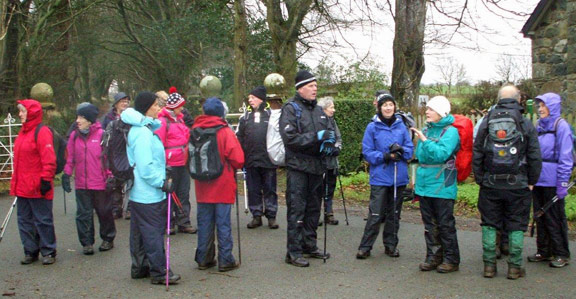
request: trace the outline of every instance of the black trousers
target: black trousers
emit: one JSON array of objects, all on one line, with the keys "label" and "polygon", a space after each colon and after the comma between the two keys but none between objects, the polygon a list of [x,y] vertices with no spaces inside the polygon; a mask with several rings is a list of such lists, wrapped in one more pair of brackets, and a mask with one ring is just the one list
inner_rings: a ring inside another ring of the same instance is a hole
[{"label": "black trousers", "polygon": [[317,250],[317,236],[316,232],[318,225],[320,214],[320,208],[322,192],[322,175],[316,175],[289,169],[287,171],[287,189],[286,194],[288,231],[287,234],[287,249],[292,258],[301,257],[303,253],[307,253]]},{"label": "black trousers", "polygon": [[173,226],[186,227],[191,226],[190,214],[191,208],[190,197],[191,179],[186,166],[180,166],[176,167],[172,167],[173,183],[174,188],[174,192],[180,201],[182,205],[181,211],[176,205],[173,198],[171,206],[172,212],[171,225]]},{"label": "black trousers", "polygon": [[420,207],[422,219],[425,229],[425,238],[427,250],[426,255],[426,261],[430,262],[434,261],[452,264],[460,264],[460,258],[456,227],[455,226],[455,219],[453,215],[454,205],[455,200],[429,197],[420,197]]},{"label": "black trousers", "polygon": [[333,212],[333,198],[337,180],[338,176],[337,174],[337,170],[331,169],[330,169],[326,171],[326,183],[328,188],[327,192],[327,196],[323,193],[326,192],[326,186],[323,186],[323,192],[322,197],[324,200],[324,209],[327,214],[332,214]]},{"label": "black trousers", "polygon": [[106,190],[97,190],[75,189],[77,208],[76,219],[76,223],[79,240],[82,246],[93,245],[95,241],[95,236],[93,210],[95,210],[98,218],[100,236],[102,240],[111,242],[115,239],[116,231],[115,224],[112,212],[112,200],[106,196]]},{"label": "black trousers", "polygon": [[384,222],[383,241],[385,247],[391,249],[397,248],[398,238],[399,223],[402,206],[401,195],[406,186],[398,186],[396,191],[397,195],[396,200],[394,197],[394,186],[377,186],[371,185],[370,201],[369,206],[369,214],[360,245],[358,250],[366,251],[370,251],[378,236],[381,223]]},{"label": "black trousers", "polygon": [[26,198],[18,196],[17,205],[18,226],[22,244],[26,255],[34,256],[38,256],[39,252],[43,256],[56,255],[56,238],[52,212],[53,208],[53,200],[49,200],[42,198]]},{"label": "black trousers", "polygon": [[166,230],[167,218],[167,201],[164,200],[160,202],[151,204],[144,204],[131,201],[130,243],[130,250],[132,261],[131,269],[133,276],[142,276],[149,271],[151,277],[163,277],[166,273],[166,260],[164,248],[164,235]]},{"label": "black trousers", "polygon": [[246,168],[246,181],[248,192],[248,203],[250,211],[253,216],[266,216],[267,219],[276,218],[278,207],[278,199],[276,191],[277,179],[275,168],[268,168],[255,167],[251,168]]},{"label": "black trousers", "polygon": [[528,226],[531,200],[532,194],[528,188],[520,189],[494,189],[481,186],[479,193],[478,208],[481,215],[481,226],[493,226],[498,230],[504,229],[508,232],[515,231],[526,231]]},{"label": "black trousers", "polygon": [[[538,252],[544,256],[555,256],[559,257],[570,258],[569,244],[568,239],[568,228],[565,210],[565,199],[560,199],[546,211],[544,215],[536,219],[537,239],[537,244]],[[541,187],[535,186],[532,192],[533,196],[533,210],[537,211],[548,202],[556,195],[556,187]]]}]

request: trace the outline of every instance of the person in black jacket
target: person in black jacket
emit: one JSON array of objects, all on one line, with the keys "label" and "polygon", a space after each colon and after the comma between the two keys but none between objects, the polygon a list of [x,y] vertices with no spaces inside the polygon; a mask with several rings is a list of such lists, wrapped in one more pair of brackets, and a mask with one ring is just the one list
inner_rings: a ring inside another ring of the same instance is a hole
[{"label": "person in black jacket", "polygon": [[251,222],[246,225],[250,229],[262,226],[262,216],[264,215],[268,220],[268,225],[270,229],[277,229],[276,217],[278,206],[278,199],[276,191],[276,170],[277,166],[272,163],[268,156],[266,142],[266,137],[269,119],[271,111],[266,101],[266,88],[263,86],[258,86],[251,91],[248,97],[249,106],[245,114],[240,118],[238,129],[236,133],[245,154],[245,160],[246,182],[248,190],[248,205],[253,218]]},{"label": "person in black jacket", "polygon": [[497,271],[496,262],[496,241],[497,231],[505,228],[509,235],[508,279],[516,279],[525,275],[525,270],[522,266],[522,256],[524,233],[528,226],[533,184],[537,183],[542,167],[542,161],[537,131],[529,119],[522,117],[523,110],[519,103],[520,97],[520,91],[514,86],[506,86],[501,88],[498,94],[499,100],[497,104],[484,119],[479,127],[477,136],[474,142],[473,159],[473,168],[475,180],[480,187],[478,205],[481,216],[484,271],[484,277],[490,278],[495,276]]},{"label": "person in black jacket", "polygon": [[323,157],[332,155],[334,149],[335,137],[334,128],[322,109],[316,104],[317,87],[316,78],[309,72],[304,70],[297,73],[295,80],[296,95],[283,105],[279,123],[279,127],[286,153],[287,183],[286,197],[288,230],[286,263],[301,267],[310,266],[304,255],[314,258],[329,259],[329,254],[324,255],[317,247],[316,231],[319,219],[321,198],[323,194],[322,187],[322,178],[326,170]]}]

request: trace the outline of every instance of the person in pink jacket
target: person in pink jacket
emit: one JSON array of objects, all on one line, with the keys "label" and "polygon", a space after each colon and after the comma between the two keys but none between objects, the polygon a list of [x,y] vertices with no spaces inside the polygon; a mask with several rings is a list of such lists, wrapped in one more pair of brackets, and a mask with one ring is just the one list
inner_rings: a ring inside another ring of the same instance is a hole
[{"label": "person in pink jacket", "polygon": [[116,230],[112,210],[112,200],[106,196],[106,186],[107,172],[103,165],[102,157],[103,153],[101,144],[103,132],[101,125],[97,120],[98,109],[93,103],[80,107],[77,111],[77,128],[71,134],[67,146],[68,155],[62,178],[62,186],[66,192],[71,192],[70,176],[74,174],[75,182],[75,192],[77,205],[76,222],[78,236],[85,255],[94,255],[94,231],[93,210],[95,210],[100,224],[100,236],[103,241],[98,250],[107,251],[113,248],[113,242],[116,234]]},{"label": "person in pink jacket", "polygon": [[181,208],[172,203],[170,235],[176,233],[175,225],[178,227],[178,232],[183,233],[194,234],[198,231],[191,225],[190,216],[191,205],[190,204],[190,191],[191,181],[186,166],[188,158],[188,143],[190,134],[189,129],[184,122],[182,111],[184,109],[185,99],[172,87],[164,109],[159,113],[158,117],[161,122],[161,127],[154,132],[161,140],[165,148],[166,162],[172,176],[175,196],[181,203]]}]

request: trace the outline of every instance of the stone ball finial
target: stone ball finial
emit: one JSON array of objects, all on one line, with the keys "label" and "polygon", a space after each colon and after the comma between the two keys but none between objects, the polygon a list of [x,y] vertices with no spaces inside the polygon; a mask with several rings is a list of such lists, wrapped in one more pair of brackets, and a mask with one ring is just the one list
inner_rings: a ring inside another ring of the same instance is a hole
[{"label": "stone ball finial", "polygon": [[277,97],[281,96],[284,92],[286,88],[286,81],[284,77],[280,74],[276,73],[272,73],[268,75],[267,75],[264,80],[264,86],[266,87],[267,91],[267,96],[271,98]]},{"label": "stone ball finial", "polygon": [[54,95],[54,93],[52,88],[49,84],[45,83],[37,83],[31,88],[30,95],[31,98],[36,100],[40,102],[41,103],[43,108],[52,108],[56,105],[52,102]]},{"label": "stone ball finial", "polygon": [[208,75],[203,78],[200,82],[199,87],[203,97],[206,98],[217,96],[221,96],[220,95],[222,89],[222,85],[221,82],[218,78],[214,76]]}]

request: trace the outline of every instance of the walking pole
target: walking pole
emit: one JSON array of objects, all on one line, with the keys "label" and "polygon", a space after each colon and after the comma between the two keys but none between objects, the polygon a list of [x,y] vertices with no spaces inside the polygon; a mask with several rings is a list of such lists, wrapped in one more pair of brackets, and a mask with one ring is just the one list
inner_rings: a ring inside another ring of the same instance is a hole
[{"label": "walking pole", "polygon": [[239,263],[241,266],[242,262],[241,248],[240,229],[239,210],[239,194],[237,186],[237,176],[235,176],[236,186],[236,209],[237,225],[238,247]]},{"label": "walking pole", "polygon": [[345,219],[347,227],[349,224],[348,216],[347,215],[347,211],[346,207],[344,194],[343,190],[342,185],[340,174],[339,172],[338,174],[338,178],[341,194],[345,215]]},{"label": "walking pole", "polygon": [[324,183],[325,191],[323,203],[324,217],[324,241],[323,258],[323,262],[326,263],[327,245],[327,226],[328,226],[326,210],[326,201],[328,198],[328,193],[327,174],[328,173],[324,172],[324,180],[323,178]]},{"label": "walking pole", "polygon": [[[530,237],[533,237],[534,235],[536,223],[536,219],[542,217],[546,212],[553,205],[559,200],[558,196],[554,196],[551,200],[544,205],[538,210],[534,212],[533,220],[532,222],[532,226],[530,230]],[[572,181],[567,187],[567,191],[568,190],[573,187],[576,182],[576,181]]]},{"label": "walking pole", "polygon": [[66,190],[65,192],[64,188],[63,186],[63,190],[64,206],[64,211],[65,215],[67,214],[67,210],[66,195]]},{"label": "walking pole", "polygon": [[171,193],[168,193],[167,223],[166,236],[167,234],[166,245],[166,278],[165,276],[166,291],[169,291],[169,282],[170,260],[170,230],[171,203]]},{"label": "walking pole", "polygon": [[244,201],[245,211],[244,209],[245,214],[248,214],[249,210],[248,205],[248,193],[246,181],[246,172],[245,167],[242,171],[243,175]]},{"label": "walking pole", "polygon": [[393,210],[394,208],[393,214],[394,212],[394,220],[393,218],[394,224],[393,228],[394,230],[394,236],[396,241],[397,239],[397,228],[396,230],[397,224],[397,162],[394,162],[394,181],[393,179],[394,185],[394,193],[393,191],[394,199],[394,205]]},{"label": "walking pole", "polygon": [[2,223],[2,225],[0,228],[0,241],[1,241],[5,232],[7,226],[11,218],[11,216],[16,205],[17,201],[17,197],[16,196],[11,206],[7,215]]}]

